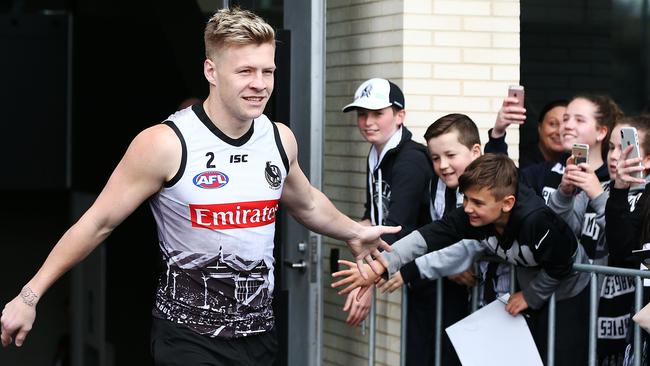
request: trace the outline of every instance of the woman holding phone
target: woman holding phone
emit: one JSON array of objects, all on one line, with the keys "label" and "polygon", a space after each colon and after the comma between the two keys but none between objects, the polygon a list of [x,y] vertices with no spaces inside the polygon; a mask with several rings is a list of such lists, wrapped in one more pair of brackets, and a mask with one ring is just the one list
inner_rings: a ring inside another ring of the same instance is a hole
[{"label": "woman holding phone", "polygon": [[[610,261],[611,265],[635,268],[639,268],[640,264],[638,259],[630,262],[632,250],[644,248],[650,241],[650,202],[648,198],[650,186],[645,183],[650,179],[648,173],[650,166],[650,115],[643,115],[624,119],[613,132],[612,141],[621,140],[619,130],[624,127],[634,127],[637,131],[639,151],[639,158],[629,158],[633,146],[617,145],[610,147],[610,155],[615,154],[614,168],[616,172],[613,178],[605,210],[605,218],[607,225],[605,229],[605,234],[609,247]],[[632,365],[632,355],[631,338],[628,336],[623,365]],[[646,304],[650,299],[650,291],[644,291]],[[648,360],[644,357],[641,364],[648,365]],[[645,178],[637,178],[640,171]],[[647,343],[645,332],[642,342]]]},{"label": "woman holding phone", "polygon": [[[550,196],[562,182],[563,174],[572,177],[572,187],[565,186],[566,190],[579,188],[589,190],[590,197],[595,197],[602,192],[602,188],[598,182],[604,182],[609,180],[609,174],[605,161],[610,133],[616,121],[623,117],[623,113],[616,103],[607,95],[590,95],[586,94],[573,97],[567,106],[560,128],[560,137],[565,153],[564,158],[557,162],[547,162],[535,164],[522,169],[522,177],[547,203]],[[569,159],[574,144],[587,144],[589,151],[586,164],[579,167],[573,163],[573,158]],[[591,179],[594,172],[597,179]],[[569,172],[565,173],[566,168]]]},{"label": "woman holding phone", "polygon": [[[629,121],[628,125],[636,128],[638,135],[640,157],[629,159],[629,155],[632,150],[631,146],[622,150],[615,166],[617,172],[611,188],[610,196],[606,206],[605,215],[607,224],[606,237],[617,245],[609,247],[611,258],[617,260],[629,258],[632,250],[641,249],[643,243],[650,243],[650,205],[647,200],[649,186],[645,184],[650,178],[650,115],[643,115],[638,117],[626,118],[625,121]],[[645,188],[644,194],[638,195],[634,199],[630,199],[630,192]],[[643,171],[644,179],[634,177],[638,171]]]}]

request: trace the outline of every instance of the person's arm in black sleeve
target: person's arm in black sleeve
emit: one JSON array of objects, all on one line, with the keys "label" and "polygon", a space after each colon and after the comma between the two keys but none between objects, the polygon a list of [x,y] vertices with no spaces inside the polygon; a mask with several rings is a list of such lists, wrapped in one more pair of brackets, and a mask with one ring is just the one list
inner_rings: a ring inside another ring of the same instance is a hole
[{"label": "person's arm in black sleeve", "polygon": [[610,255],[610,260],[615,261],[619,261],[626,260],[631,254],[632,250],[639,249],[640,233],[642,219],[641,214],[643,203],[648,193],[648,186],[637,203],[634,211],[630,212],[630,205],[628,200],[629,188],[618,189],[612,184],[610,188],[610,193],[605,210],[605,234]]},{"label": "person's arm in black sleeve", "polygon": [[523,124],[526,118],[525,109],[518,106],[518,102],[517,98],[507,97],[503,100],[502,105],[497,114],[495,121],[494,127],[488,131],[489,140],[485,146],[484,151],[486,153],[495,153],[508,155],[508,147],[505,141],[506,129],[512,124]]},{"label": "person's arm in black sleeve", "polygon": [[508,156],[508,146],[506,142],[505,143],[505,138],[506,134],[505,133],[501,136],[497,138],[492,137],[493,128],[488,131],[488,141],[484,147],[484,153],[488,153],[503,154]]},{"label": "person's arm in black sleeve", "polygon": [[530,307],[534,309],[540,309],[557,288],[562,280],[571,273],[574,260],[574,256],[578,243],[571,229],[557,216],[550,211],[544,210],[532,214],[526,219],[526,223],[521,228],[526,241],[529,245],[534,257],[541,267],[536,276],[522,289],[524,298]]},{"label": "person's arm in black sleeve", "polygon": [[519,170],[520,174],[520,180],[535,191],[537,195],[546,199],[543,195],[544,179],[547,173],[552,167],[546,162],[527,166],[526,168]]},{"label": "person's arm in black sleeve", "polygon": [[406,149],[401,151],[395,161],[391,174],[391,193],[387,217],[383,225],[394,226],[401,226],[402,230],[395,234],[388,234],[381,237],[390,244],[405,236],[418,228],[419,224],[418,220],[423,210],[428,211],[429,183],[433,174],[433,169],[427,157],[423,151],[414,149]]}]

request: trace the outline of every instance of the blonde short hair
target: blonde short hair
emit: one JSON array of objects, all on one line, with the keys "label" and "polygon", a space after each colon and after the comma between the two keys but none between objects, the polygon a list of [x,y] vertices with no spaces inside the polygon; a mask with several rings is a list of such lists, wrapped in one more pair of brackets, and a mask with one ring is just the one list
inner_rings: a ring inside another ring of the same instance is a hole
[{"label": "blonde short hair", "polygon": [[217,52],[224,46],[239,45],[259,44],[270,43],[275,44],[275,33],[272,27],[260,17],[249,11],[235,7],[227,9],[221,9],[212,16],[206,25],[204,33],[204,37],[206,57],[211,59],[217,56]]}]

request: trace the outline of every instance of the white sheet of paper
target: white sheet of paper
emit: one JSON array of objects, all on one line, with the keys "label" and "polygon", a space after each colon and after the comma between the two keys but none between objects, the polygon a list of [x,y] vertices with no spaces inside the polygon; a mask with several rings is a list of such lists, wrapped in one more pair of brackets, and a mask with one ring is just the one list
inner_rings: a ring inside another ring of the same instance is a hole
[{"label": "white sheet of paper", "polygon": [[514,366],[527,365],[534,366],[538,365],[542,366],[542,362],[525,319],[520,315],[514,317],[505,311],[505,304],[498,300],[496,300],[447,328],[446,331],[456,351],[463,366]]}]

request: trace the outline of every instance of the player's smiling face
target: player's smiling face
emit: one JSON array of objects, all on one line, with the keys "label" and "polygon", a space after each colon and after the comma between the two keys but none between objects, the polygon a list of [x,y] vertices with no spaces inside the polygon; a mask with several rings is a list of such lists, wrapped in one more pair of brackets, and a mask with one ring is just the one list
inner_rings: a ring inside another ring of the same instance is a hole
[{"label": "player's smiling face", "polygon": [[215,58],[212,73],[215,86],[214,92],[220,102],[222,116],[230,121],[249,122],[262,114],[274,87],[274,77],[275,65],[274,61],[275,47],[272,43],[265,43],[258,45],[233,45],[223,47]]}]

